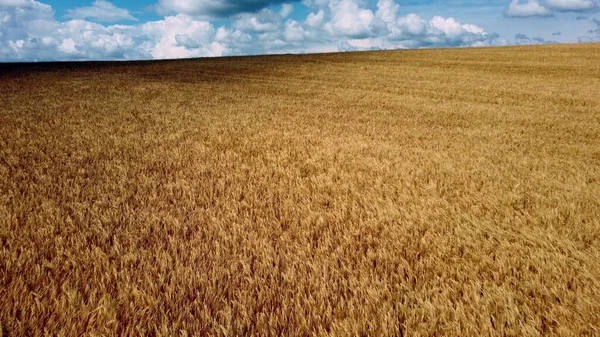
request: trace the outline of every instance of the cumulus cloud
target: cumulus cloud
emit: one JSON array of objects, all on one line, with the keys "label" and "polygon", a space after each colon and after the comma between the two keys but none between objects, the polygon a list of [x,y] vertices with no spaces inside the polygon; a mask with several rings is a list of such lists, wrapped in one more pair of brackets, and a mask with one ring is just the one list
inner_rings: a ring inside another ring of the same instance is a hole
[{"label": "cumulus cloud", "polygon": [[82,20],[73,20],[65,22],[59,22],[54,19],[54,12],[50,6],[38,2],[32,1],[27,8],[17,7],[11,7],[0,9],[0,16],[4,16],[0,28],[0,60],[14,61],[99,59],[145,58],[143,50],[136,49],[136,36],[134,28],[126,26],[104,26]]},{"label": "cumulus cloud", "polygon": [[289,0],[207,0],[159,0],[158,4],[155,6],[159,13],[166,14],[175,12],[189,15],[209,17],[226,17],[241,13],[252,13],[257,12],[271,5],[288,3]]},{"label": "cumulus cloud", "polygon": [[242,14],[237,17],[237,20],[234,21],[234,27],[241,30],[252,33],[262,33],[271,32],[277,30],[281,28],[281,23],[283,16],[279,13],[273,11],[269,9],[264,9],[259,12],[255,14]]},{"label": "cumulus cloud", "polygon": [[176,58],[184,58],[208,56],[221,56],[226,52],[227,46],[215,39],[216,31],[213,25],[206,21],[198,21],[187,15],[180,14],[167,17],[164,20],[145,23],[140,27],[147,39],[141,47],[155,59]]},{"label": "cumulus cloud", "polygon": [[81,7],[68,10],[66,16],[67,17],[75,19],[92,19],[105,22],[109,22],[125,20],[136,20],[129,12],[127,9],[119,8],[107,1],[103,0],[96,0],[91,7]]},{"label": "cumulus cloud", "polygon": [[[311,3],[320,9],[316,12],[310,13],[304,23],[295,23],[294,26],[298,33],[302,32],[304,47],[308,49],[315,45],[326,46],[336,45],[338,50],[343,51],[435,47],[462,46],[482,46],[505,45],[510,44],[507,40],[495,34],[487,33],[483,28],[470,24],[463,24],[453,18],[445,18],[437,15],[430,20],[426,20],[415,14],[399,15],[399,7],[396,3],[386,0],[380,0],[376,11],[361,7],[358,2],[351,3],[340,1],[334,1],[327,3]],[[340,22],[344,18],[346,22],[352,23],[351,27]],[[281,44],[281,49],[285,50],[285,44]]]},{"label": "cumulus cloud", "polygon": [[408,14],[410,15],[398,18],[388,26],[390,30],[389,40],[396,43],[398,47],[405,48],[439,47],[450,46],[480,46],[507,45],[508,41],[500,37],[496,34],[488,34],[483,28],[470,24],[463,24],[451,17],[447,18],[436,16],[427,21],[415,14]]},{"label": "cumulus cloud", "polygon": [[370,8],[358,0],[311,0],[309,12],[304,19],[297,17],[291,18],[292,7],[285,4],[278,9],[264,8],[252,13],[239,13],[220,26],[216,26],[205,18],[186,14],[168,15],[161,20],[129,25],[105,25],[80,19],[61,21],[55,19],[51,6],[32,0],[0,0],[0,61],[45,60],[126,59],[154,59],[253,54],[321,52],[338,51],[459,46],[478,46],[505,45],[509,42],[496,34],[487,33],[483,28],[448,17],[435,16],[428,21],[415,14],[400,15],[400,6],[392,0],[379,0],[376,8]]},{"label": "cumulus cloud", "polygon": [[284,18],[288,17],[293,11],[294,10],[294,6],[292,4],[286,3],[281,6],[281,10],[279,12],[280,15]]},{"label": "cumulus cloud", "polygon": [[392,0],[379,0],[377,4],[378,10],[377,8],[376,16],[382,20],[386,22],[391,22],[395,20],[400,10],[400,6]]},{"label": "cumulus cloud", "polygon": [[83,20],[57,21],[54,17],[54,12],[50,6],[34,1],[27,3],[28,8],[16,7],[1,7],[0,12],[3,21],[0,27],[0,60],[7,61],[79,60],[94,59],[140,59],[215,56],[226,55],[238,51],[235,47],[231,48],[230,44],[243,40],[243,34],[236,34],[236,30],[220,31],[208,22],[196,20],[189,16],[181,14],[167,17],[161,20],[138,25],[113,25],[107,26]]},{"label": "cumulus cloud", "polygon": [[489,34],[483,28],[470,24],[463,24],[452,18],[445,18],[437,15],[428,21],[415,14],[400,16],[398,4],[390,0],[380,0],[374,10],[363,7],[362,3],[354,0],[308,0],[307,4],[315,10],[308,14],[305,21],[288,20],[284,22],[282,17],[271,13],[268,17],[277,19],[273,21],[263,19],[264,10],[256,14],[248,14],[240,16],[234,27],[250,34],[258,33],[261,49],[257,53],[312,51],[330,51],[332,47],[341,51],[460,46],[480,46],[507,45],[509,41],[495,34]]},{"label": "cumulus cloud", "polygon": [[369,9],[361,8],[358,2],[354,0],[334,0],[329,3],[330,17],[330,21],[325,24],[324,29],[330,34],[336,36],[344,36],[354,38],[364,38],[379,35],[385,28],[385,23],[380,19]]},{"label": "cumulus cloud", "polygon": [[582,12],[591,11],[597,9],[597,5],[595,0],[546,0],[546,6],[552,10],[563,12]]},{"label": "cumulus cloud", "polygon": [[306,19],[306,24],[311,27],[317,27],[321,26],[324,21],[325,14],[323,10],[322,9],[315,13],[309,13]]},{"label": "cumulus cloud", "polygon": [[534,16],[545,17],[552,16],[552,12],[547,8],[540,4],[539,0],[527,0],[526,2],[522,2],[519,0],[512,0],[508,7],[507,7],[503,15],[510,17],[536,17]]}]

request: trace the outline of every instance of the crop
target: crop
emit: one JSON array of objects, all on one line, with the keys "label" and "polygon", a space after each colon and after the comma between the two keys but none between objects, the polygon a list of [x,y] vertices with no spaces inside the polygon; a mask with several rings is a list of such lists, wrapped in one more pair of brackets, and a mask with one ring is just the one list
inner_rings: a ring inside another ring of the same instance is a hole
[{"label": "crop", "polygon": [[112,335],[167,336],[597,336],[600,332],[600,93],[599,44],[267,56],[149,62],[24,64],[0,64],[0,336],[89,336]]}]

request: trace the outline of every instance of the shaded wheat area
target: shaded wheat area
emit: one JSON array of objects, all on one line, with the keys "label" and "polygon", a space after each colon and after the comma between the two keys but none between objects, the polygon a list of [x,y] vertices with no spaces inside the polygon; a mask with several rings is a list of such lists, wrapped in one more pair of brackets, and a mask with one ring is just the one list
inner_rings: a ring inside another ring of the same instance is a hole
[{"label": "shaded wheat area", "polygon": [[600,44],[477,49],[400,51],[294,56],[276,56],[128,63],[0,65],[0,336],[65,335],[355,336],[592,336],[600,333]]}]

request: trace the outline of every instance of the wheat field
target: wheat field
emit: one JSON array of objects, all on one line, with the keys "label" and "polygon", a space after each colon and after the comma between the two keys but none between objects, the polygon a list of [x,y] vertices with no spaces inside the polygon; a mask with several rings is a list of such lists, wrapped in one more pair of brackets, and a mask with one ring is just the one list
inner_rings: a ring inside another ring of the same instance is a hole
[{"label": "wheat field", "polygon": [[451,49],[247,57],[148,62],[23,64],[0,64],[0,336],[600,336],[600,44],[468,49]]}]

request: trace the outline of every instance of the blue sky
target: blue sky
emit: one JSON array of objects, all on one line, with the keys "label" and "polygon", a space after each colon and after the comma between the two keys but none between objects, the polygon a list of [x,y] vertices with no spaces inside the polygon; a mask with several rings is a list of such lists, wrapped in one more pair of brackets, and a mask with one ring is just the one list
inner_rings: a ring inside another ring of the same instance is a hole
[{"label": "blue sky", "polygon": [[64,0],[0,0],[0,61],[96,60],[153,59],[281,53],[299,53],[386,49],[485,46],[552,43],[600,42],[600,15],[597,0],[493,0],[485,1],[463,0],[309,0],[145,0],[136,2],[121,0],[88,0],[84,1]]}]

